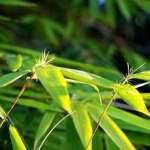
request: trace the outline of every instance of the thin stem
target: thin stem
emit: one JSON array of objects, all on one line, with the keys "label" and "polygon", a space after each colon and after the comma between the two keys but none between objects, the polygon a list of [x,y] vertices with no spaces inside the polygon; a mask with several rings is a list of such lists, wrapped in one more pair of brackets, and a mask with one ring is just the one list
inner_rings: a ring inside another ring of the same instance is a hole
[{"label": "thin stem", "polygon": [[[98,127],[100,124],[106,112],[113,100],[114,98],[115,100],[115,98],[117,94],[118,93],[114,93],[110,99],[107,105],[101,115],[97,124],[96,125],[92,135],[88,143],[86,148],[84,149],[87,150],[96,132],[98,128]],[[125,78],[121,85],[123,85],[127,82],[127,78]]]},{"label": "thin stem", "polygon": [[12,104],[9,110],[5,116],[0,123],[0,128],[1,128],[6,119],[7,118],[11,111],[14,107],[17,102],[24,91],[28,85],[29,83],[33,78],[35,74],[35,73],[34,71],[31,77],[30,77],[24,85],[19,93]]}]

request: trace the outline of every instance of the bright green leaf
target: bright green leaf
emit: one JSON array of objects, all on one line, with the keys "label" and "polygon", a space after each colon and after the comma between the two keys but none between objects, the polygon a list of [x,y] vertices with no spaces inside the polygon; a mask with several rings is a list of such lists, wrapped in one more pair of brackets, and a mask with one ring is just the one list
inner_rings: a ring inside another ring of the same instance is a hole
[{"label": "bright green leaf", "polygon": [[51,94],[54,99],[61,107],[70,112],[71,110],[70,104],[70,100],[67,88],[67,84],[63,76],[57,67],[50,65],[48,65],[44,67],[40,66],[35,67],[35,71],[37,75],[38,78],[47,91]]},{"label": "bright green leaf", "polygon": [[122,86],[114,82],[104,78],[100,76],[95,75],[87,72],[78,70],[59,67],[60,70],[65,77],[79,81],[95,85],[100,86],[107,88],[111,88],[124,89]]},{"label": "bright green leaf", "polygon": [[[121,150],[135,150],[134,146],[132,144],[126,136],[122,131],[110,117],[106,114],[105,114],[100,124],[100,125],[102,128],[106,133],[114,142]],[[90,104],[86,105],[88,106],[88,110],[92,117],[97,123],[102,113],[102,111],[100,107]]]},{"label": "bright green leaf", "polygon": [[121,90],[117,89],[115,90],[120,97],[128,104],[136,110],[145,114],[149,116],[150,116],[150,115],[147,109],[143,99],[141,95],[134,87],[129,84],[125,85],[124,86],[128,89],[126,90]]},{"label": "bright green leaf", "polygon": [[[92,127],[89,115],[88,114],[87,110],[85,106],[85,105],[80,102],[73,102],[71,106],[72,106],[72,110],[75,111],[76,111],[72,116],[75,127],[78,133],[83,145],[85,146],[83,147],[86,147],[92,135]],[[92,144],[90,144],[88,148],[88,150],[92,150]]]},{"label": "bright green leaf", "polygon": [[24,144],[17,131],[15,128],[16,127],[10,126],[9,125],[10,136],[14,150],[26,150],[26,148]]}]

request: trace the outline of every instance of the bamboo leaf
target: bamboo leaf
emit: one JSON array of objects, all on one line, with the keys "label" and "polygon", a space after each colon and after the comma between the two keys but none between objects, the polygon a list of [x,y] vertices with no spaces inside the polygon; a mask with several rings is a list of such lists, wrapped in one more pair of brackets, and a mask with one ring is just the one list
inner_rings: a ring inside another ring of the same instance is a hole
[{"label": "bamboo leaf", "polygon": [[[91,136],[92,136],[92,127],[91,123],[90,118],[87,111],[85,106],[80,102],[75,102],[70,106],[72,106],[72,110],[77,112],[73,115],[72,116],[75,127],[81,140],[83,145],[85,146],[83,147],[86,147],[89,141]],[[88,150],[92,150],[92,144],[90,144],[88,148]]]},{"label": "bamboo leaf", "polygon": [[[107,114],[113,117],[126,122],[131,124],[142,128],[150,131],[150,121],[146,119],[140,117],[125,111],[112,106],[111,105],[107,111]],[[97,106],[101,107],[102,106],[98,104],[100,103],[95,103],[95,106]]]},{"label": "bamboo leaf", "polygon": [[129,77],[129,79],[133,79],[133,78],[137,79],[146,80],[150,81],[150,71],[145,71],[135,74],[131,74]]},{"label": "bamboo leaf", "polygon": [[8,63],[10,70],[11,68],[11,71],[15,72],[16,71],[21,67],[23,59],[22,55],[10,55],[6,57],[7,65]]},{"label": "bamboo leaf", "polygon": [[[56,116],[57,112],[54,112],[46,111],[43,117],[37,130],[35,139],[34,144],[34,150],[38,148],[36,148],[38,144],[38,143],[45,133],[47,132],[53,121]],[[57,106],[54,102],[51,106],[53,108],[59,109],[57,108],[59,108],[58,105]]]},{"label": "bamboo leaf", "polygon": [[[102,128],[106,133],[116,144],[121,150],[135,150],[135,149],[131,142],[130,141],[122,131],[110,117],[106,114],[105,114],[102,120],[100,125]],[[88,109],[89,112],[94,120],[94,121],[98,122],[100,115],[101,117],[102,111],[100,108],[100,107],[88,103],[87,105]]]},{"label": "bamboo leaf", "polygon": [[65,77],[75,80],[91,84],[104,87],[106,88],[119,89],[124,89],[124,87],[120,85],[115,83],[116,82],[111,81],[100,76],[95,75],[87,72],[78,70],[59,67],[60,70]]},{"label": "bamboo leaf", "polygon": [[117,147],[119,146],[115,146],[117,145],[106,135],[104,136],[105,138],[104,137],[105,141],[106,149],[108,150],[121,150]]},{"label": "bamboo leaf", "polygon": [[121,90],[117,89],[115,90],[120,97],[127,103],[136,110],[145,114],[149,116],[150,116],[150,115],[147,109],[144,101],[141,95],[134,87],[129,84],[125,85],[124,86],[129,90]]},{"label": "bamboo leaf", "polygon": [[20,78],[24,75],[28,73],[28,71],[20,71],[22,72],[10,73],[5,75],[0,78],[0,88],[3,87],[4,87],[10,84]]},{"label": "bamboo leaf", "polygon": [[69,112],[71,112],[70,101],[70,100],[67,88],[67,84],[63,76],[57,67],[50,65],[48,65],[44,67],[40,66],[35,67],[35,71],[37,75],[38,78],[47,91],[50,93],[56,102],[57,103],[63,108]]},{"label": "bamboo leaf", "polygon": [[72,120],[73,119],[69,118],[67,120],[67,124],[66,139],[67,137],[66,146],[67,150],[84,150],[84,148],[79,137],[74,125]]},{"label": "bamboo leaf", "polygon": [[26,148],[24,144],[17,131],[15,128],[16,127],[10,126],[9,125],[10,136],[14,150],[26,150]]}]

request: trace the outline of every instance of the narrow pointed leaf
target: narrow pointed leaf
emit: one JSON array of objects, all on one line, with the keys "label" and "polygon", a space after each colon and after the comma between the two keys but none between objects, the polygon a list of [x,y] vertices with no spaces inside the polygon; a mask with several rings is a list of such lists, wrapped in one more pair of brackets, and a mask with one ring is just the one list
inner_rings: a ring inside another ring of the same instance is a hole
[{"label": "narrow pointed leaf", "polygon": [[135,74],[133,74],[129,76],[129,79],[133,79],[133,78],[137,79],[146,80],[150,81],[150,71],[145,71]]},{"label": "narrow pointed leaf", "polygon": [[[134,146],[132,144],[125,134],[122,131],[112,119],[106,114],[105,114],[100,124],[100,125],[102,128],[106,133],[114,142],[121,150],[135,150]],[[99,118],[101,115],[103,110],[101,110],[101,108],[92,104],[87,104],[89,113],[90,113],[95,122],[98,122]]]},{"label": "narrow pointed leaf", "polygon": [[35,67],[35,71],[37,75],[38,78],[47,91],[50,93],[56,102],[57,103],[64,109],[70,112],[71,112],[70,101],[70,100],[67,88],[67,84],[62,74],[57,67],[56,67],[52,65],[48,65],[43,67],[41,66],[39,66]]},{"label": "narrow pointed leaf", "polygon": [[124,86],[129,90],[124,91],[126,90],[121,90],[117,89],[115,90],[120,97],[128,104],[136,110],[145,114],[149,116],[150,116],[150,115],[147,109],[144,101],[141,94],[132,86],[128,84]]},{"label": "narrow pointed leaf", "polygon": [[24,144],[17,131],[15,128],[16,127],[11,126],[9,127],[10,135],[10,136],[14,150],[27,150]]},{"label": "narrow pointed leaf", "polygon": [[[72,116],[75,127],[81,140],[83,145],[85,146],[83,147],[86,147],[89,141],[91,136],[92,136],[92,127],[89,115],[88,114],[87,110],[85,106],[85,105],[80,102],[75,102],[70,106],[72,106],[72,110],[77,112],[72,115]],[[90,144],[88,150],[92,150],[92,144]]]},{"label": "narrow pointed leaf", "polygon": [[[34,150],[37,149],[37,146],[40,140],[43,136],[48,130],[57,114],[57,112],[46,111],[41,121],[37,131],[36,134],[35,140],[34,143]],[[60,106],[56,105],[56,103],[53,103],[51,106],[52,108],[59,109],[59,107]]]},{"label": "narrow pointed leaf", "polygon": [[78,70],[59,67],[60,70],[65,77],[79,81],[84,82],[95,85],[100,86],[107,88],[109,88],[116,89],[114,88],[121,89],[125,89],[122,86],[114,82],[104,78],[100,76],[95,75],[87,72]]},{"label": "narrow pointed leaf", "polygon": [[[110,115],[110,116],[118,119],[131,124],[142,128],[150,131],[150,121],[147,119],[145,119],[136,115],[130,113],[125,111],[112,106],[111,105],[107,111],[107,114]],[[100,106],[98,107],[102,106],[98,104],[100,103],[95,103],[95,106]],[[104,106],[105,108],[105,105]]]},{"label": "narrow pointed leaf", "polygon": [[28,73],[28,71],[20,71],[22,72],[10,73],[5,75],[0,78],[0,88],[3,87],[4,87],[10,84],[20,78],[24,75]]}]

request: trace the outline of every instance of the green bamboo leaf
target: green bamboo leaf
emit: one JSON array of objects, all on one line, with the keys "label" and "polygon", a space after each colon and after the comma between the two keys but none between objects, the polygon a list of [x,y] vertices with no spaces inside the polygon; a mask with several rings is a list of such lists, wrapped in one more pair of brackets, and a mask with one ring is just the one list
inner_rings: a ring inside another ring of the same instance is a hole
[{"label": "green bamboo leaf", "polygon": [[128,104],[136,110],[145,114],[149,116],[150,116],[150,115],[147,109],[144,101],[141,94],[132,86],[129,84],[125,85],[124,86],[129,90],[121,90],[117,89],[115,90],[120,97]]},{"label": "green bamboo leaf", "polygon": [[87,72],[78,70],[65,68],[59,67],[60,70],[65,77],[79,81],[95,85],[100,86],[107,88],[109,88],[116,89],[114,88],[120,89],[124,89],[124,87],[120,85],[115,83],[116,82],[111,81],[100,76],[95,75]]},{"label": "green bamboo leaf", "polygon": [[133,79],[133,78],[137,79],[146,80],[150,81],[150,71],[145,71],[135,74],[131,74],[129,77],[129,79]]},{"label": "green bamboo leaf", "polygon": [[0,78],[0,88],[3,87],[4,87],[10,84],[20,78],[24,75],[28,73],[28,71],[20,71],[22,72],[10,73],[5,75]]},{"label": "green bamboo leaf", "polygon": [[117,0],[118,8],[119,6],[120,11],[124,17],[128,20],[132,19],[131,18],[130,12],[128,4],[128,1],[124,0],[119,1],[121,0]]},{"label": "green bamboo leaf", "polygon": [[35,67],[35,71],[37,75],[38,78],[47,91],[50,93],[56,102],[57,103],[63,108],[69,112],[71,112],[70,100],[67,88],[67,84],[63,76],[57,67],[50,65],[49,65],[42,67],[43,66],[39,66]]},{"label": "green bamboo leaf", "polygon": [[15,128],[16,127],[10,126],[9,125],[10,136],[14,150],[27,150],[24,144],[17,131]]},{"label": "green bamboo leaf", "polygon": [[3,118],[5,117],[5,113],[2,107],[0,105],[0,118],[4,119]]},{"label": "green bamboo leaf", "polygon": [[22,55],[10,55],[6,57],[7,65],[8,63],[10,70],[11,68],[11,71],[15,72],[16,71],[21,67],[23,59]]},{"label": "green bamboo leaf", "polygon": [[[85,105],[84,105],[80,102],[75,102],[70,106],[72,106],[72,110],[75,111],[76,111],[76,113],[72,115],[73,121],[76,129],[84,147],[86,147],[92,135],[92,127],[91,123],[90,118],[86,109]],[[88,148],[88,150],[92,150],[92,145],[91,142]]]},{"label": "green bamboo leaf", "polygon": [[[114,142],[121,150],[135,150],[135,149],[131,142],[130,141],[122,131],[110,117],[106,114],[105,114],[100,124],[100,125],[102,128],[106,133]],[[101,108],[92,104],[90,104],[88,103],[87,105],[89,113],[90,113],[93,119],[97,122],[98,122],[100,115],[101,117],[102,112]]]},{"label": "green bamboo leaf", "polygon": [[[110,115],[110,116],[123,121],[128,123],[142,128],[150,131],[150,121],[146,119],[142,118],[138,116],[125,111],[112,106],[111,105],[107,111],[107,114]],[[102,106],[98,104],[100,103],[95,103],[95,106],[97,106],[101,107]],[[105,105],[104,106],[105,108]]]},{"label": "green bamboo leaf", "polygon": [[[43,136],[48,130],[52,123],[54,119],[57,114],[57,112],[54,112],[46,111],[43,117],[37,130],[35,139],[34,144],[34,150],[36,150],[38,146],[38,143]],[[56,103],[52,103],[52,105],[50,107],[58,109],[59,108],[57,104]]]},{"label": "green bamboo leaf", "polygon": [[67,119],[67,124],[66,139],[67,137],[66,144],[66,149],[69,150],[84,150],[83,144],[82,144],[77,132],[73,123],[72,119],[70,118]]},{"label": "green bamboo leaf", "polygon": [[8,1],[0,1],[0,5],[13,6],[17,6],[30,7],[36,7],[37,5],[37,4],[23,1],[17,0],[12,0],[14,1],[10,0],[6,0]]},{"label": "green bamboo leaf", "polygon": [[105,140],[106,150],[120,150],[116,144],[106,135],[104,137]]}]

